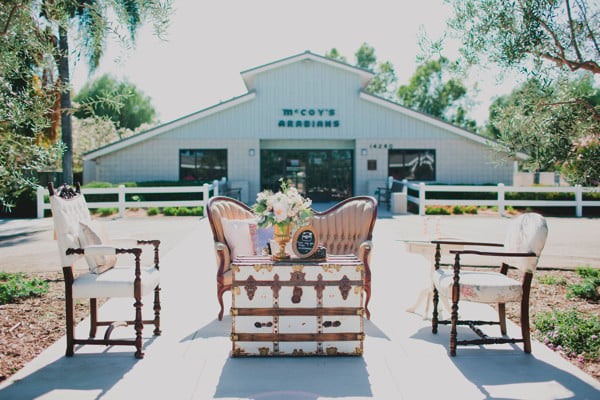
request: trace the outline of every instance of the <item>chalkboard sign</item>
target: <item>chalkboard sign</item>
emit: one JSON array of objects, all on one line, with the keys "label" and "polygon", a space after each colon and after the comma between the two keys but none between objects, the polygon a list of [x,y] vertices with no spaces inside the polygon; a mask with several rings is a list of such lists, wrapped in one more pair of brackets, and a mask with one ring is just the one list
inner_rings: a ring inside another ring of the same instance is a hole
[{"label": "chalkboard sign", "polygon": [[318,236],[315,229],[311,226],[306,226],[300,228],[296,231],[292,240],[292,245],[294,253],[300,258],[306,258],[311,256],[317,251],[318,247]]}]

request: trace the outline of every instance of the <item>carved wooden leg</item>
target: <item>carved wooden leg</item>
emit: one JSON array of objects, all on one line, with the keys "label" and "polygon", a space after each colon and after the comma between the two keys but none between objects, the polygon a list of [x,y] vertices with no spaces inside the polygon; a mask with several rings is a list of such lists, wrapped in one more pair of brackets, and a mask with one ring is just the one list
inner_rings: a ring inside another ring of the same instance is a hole
[{"label": "carved wooden leg", "polygon": [[456,356],[457,338],[458,308],[459,299],[460,295],[459,276],[460,264],[460,257],[457,253],[455,257],[453,285],[452,288],[451,326],[450,339],[450,356]]},{"label": "carved wooden leg", "polygon": [[370,312],[368,309],[368,304],[370,300],[370,284],[369,286],[365,285],[366,300],[365,301],[365,311],[367,319],[370,320]]},{"label": "carved wooden leg", "polygon": [[437,289],[437,287],[436,289],[434,285],[433,292],[433,300],[432,321],[432,332],[433,334],[437,334],[438,330],[438,315],[439,293]]},{"label": "carved wooden leg", "polygon": [[217,296],[218,294],[218,300],[220,307],[220,311],[218,315],[218,320],[221,321],[223,317],[224,311],[224,306],[223,295],[225,291],[223,288],[223,286],[218,286],[218,291]]},{"label": "carved wooden leg", "polygon": [[142,352],[143,342],[143,325],[142,310],[143,304],[141,300],[142,296],[141,279],[140,256],[141,250],[135,248],[135,263],[136,267],[135,271],[134,290],[134,295],[135,301],[134,305],[135,309],[135,319],[134,326],[136,335],[135,342],[136,351],[135,356],[136,358],[140,359],[144,357],[144,353]]},{"label": "carved wooden leg", "polygon": [[66,356],[70,357],[74,355],[74,316],[72,288],[73,280],[73,273],[71,267],[64,267],[63,271],[65,282],[65,304],[66,332]]},{"label": "carved wooden leg", "polygon": [[531,353],[530,325],[529,318],[529,301],[531,282],[533,274],[529,272],[524,275],[523,281],[523,296],[521,302],[521,325],[522,335],[524,343],[524,353]]},{"label": "carved wooden leg", "polygon": [[97,299],[91,297],[90,302],[90,332],[89,334],[90,338],[94,338],[96,336],[97,328],[97,320],[98,322],[97,313]]},{"label": "carved wooden leg", "polygon": [[506,335],[506,320],[505,303],[498,303],[499,322],[500,330],[502,335]]},{"label": "carved wooden leg", "polygon": [[136,299],[134,304],[135,310],[135,321],[134,325],[136,334],[135,343],[136,350],[135,357],[139,359],[144,358],[144,353],[142,352],[143,342],[143,331],[142,308],[143,305],[140,299]]},{"label": "carved wooden leg", "polygon": [[153,332],[155,336],[161,335],[162,332],[160,328],[160,314],[161,308],[160,299],[160,295],[161,287],[157,286],[154,291],[154,324],[155,328]]}]

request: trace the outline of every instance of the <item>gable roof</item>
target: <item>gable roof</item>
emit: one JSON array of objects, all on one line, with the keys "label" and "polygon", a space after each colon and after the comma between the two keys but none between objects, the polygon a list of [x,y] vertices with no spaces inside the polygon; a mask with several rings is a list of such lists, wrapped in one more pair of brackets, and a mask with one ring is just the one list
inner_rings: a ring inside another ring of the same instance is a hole
[{"label": "gable roof", "polygon": [[[376,75],[371,71],[361,68],[307,51],[301,53],[240,72],[248,91],[247,93],[169,122],[160,125],[143,132],[85,153],[83,157],[87,159],[100,157],[146,140],[176,128],[244,103],[248,102],[256,97],[254,84],[256,76],[263,72],[298,62],[317,62],[332,66],[358,75],[362,89],[359,94],[359,98],[400,113],[428,124],[436,126],[457,135],[483,145],[495,147],[499,145],[495,140],[475,134],[465,129],[456,126],[446,121],[422,112],[414,110],[387,99],[363,91],[369,82]],[[526,155],[519,153],[516,158],[527,159]]]},{"label": "gable roof", "polygon": [[255,88],[254,83],[256,75],[266,71],[270,70],[301,61],[308,62],[317,62],[335,67],[339,69],[345,70],[358,75],[361,83],[361,87],[365,88],[368,83],[375,75],[372,71],[354,66],[340,61],[323,56],[315,54],[307,50],[305,52],[298,54],[256,67],[241,72],[242,79],[250,92]]}]

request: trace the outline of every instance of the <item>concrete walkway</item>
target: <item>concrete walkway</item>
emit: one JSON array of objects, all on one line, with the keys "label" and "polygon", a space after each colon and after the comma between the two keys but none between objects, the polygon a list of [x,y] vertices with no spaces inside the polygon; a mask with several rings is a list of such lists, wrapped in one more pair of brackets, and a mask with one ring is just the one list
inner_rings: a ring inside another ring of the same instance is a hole
[{"label": "concrete walkway", "polygon": [[[582,372],[543,345],[534,341],[532,355],[525,355],[517,345],[458,347],[458,357],[448,357],[449,327],[441,326],[438,335],[431,334],[430,322],[419,315],[405,312],[427,281],[429,268],[422,257],[406,253],[402,240],[423,240],[432,230],[443,235],[491,241],[501,240],[507,219],[495,217],[443,217],[428,219],[428,232],[424,228],[424,218],[416,216],[379,218],[375,227],[372,266],[373,278],[372,319],[365,323],[365,356],[354,358],[269,358],[233,359],[229,357],[231,318],[216,321],[218,309],[215,293],[215,265],[210,228],[206,219],[179,218],[107,220],[105,224],[110,233],[140,233],[143,238],[159,238],[167,242],[161,258],[163,312],[162,317],[163,336],[152,338],[150,326],[144,332],[146,357],[142,360],[135,359],[131,348],[80,347],[73,358],[64,357],[65,344],[63,338],[0,386],[0,399],[122,399],[126,398],[169,399],[427,399],[440,398],[473,399],[600,399],[600,383]],[[556,256],[567,262],[573,257],[585,264],[599,266],[598,251],[600,239],[591,235],[598,226],[598,221],[585,219],[549,219],[550,235],[541,265],[552,265]],[[50,228],[33,228],[34,232],[24,233],[12,225],[12,236],[5,233],[12,223],[1,221],[0,226],[1,269],[9,269],[4,263],[5,255],[13,257],[33,236],[50,234],[41,242],[53,244]],[[99,313],[132,313],[131,301],[110,300]],[[491,308],[464,304],[460,313],[467,317],[476,313],[495,314]],[[88,323],[87,319],[78,326],[79,335],[86,336]],[[129,329],[119,328],[112,335],[130,335]],[[9,236],[20,243],[2,247]],[[470,331],[461,329],[458,335],[471,336]],[[32,223],[50,226],[47,219]],[[509,322],[509,332],[519,329]],[[581,241],[575,238],[581,232]]]}]

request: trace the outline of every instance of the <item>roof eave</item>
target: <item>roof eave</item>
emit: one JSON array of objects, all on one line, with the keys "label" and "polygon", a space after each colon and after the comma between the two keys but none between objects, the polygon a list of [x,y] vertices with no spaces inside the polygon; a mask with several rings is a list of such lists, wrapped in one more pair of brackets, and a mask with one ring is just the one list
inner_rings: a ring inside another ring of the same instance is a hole
[{"label": "roof eave", "polygon": [[84,160],[95,159],[138,143],[167,132],[178,127],[188,124],[192,122],[209,116],[235,106],[248,102],[256,97],[255,92],[249,92],[245,94],[220,103],[172,121],[147,130],[138,134],[104,146],[84,154]]}]

